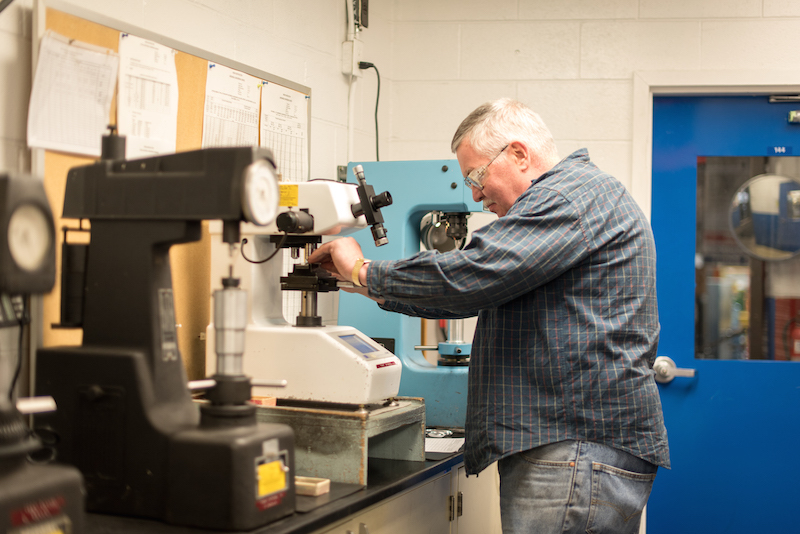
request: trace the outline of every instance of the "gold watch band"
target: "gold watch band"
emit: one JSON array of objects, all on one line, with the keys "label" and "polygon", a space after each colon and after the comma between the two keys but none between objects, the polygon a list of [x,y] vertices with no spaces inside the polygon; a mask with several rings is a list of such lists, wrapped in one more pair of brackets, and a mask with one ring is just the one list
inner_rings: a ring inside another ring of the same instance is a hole
[{"label": "gold watch band", "polygon": [[360,271],[362,266],[370,261],[363,258],[356,259],[356,261],[353,269],[351,273],[351,280],[356,287],[363,287],[360,282],[359,277]]}]

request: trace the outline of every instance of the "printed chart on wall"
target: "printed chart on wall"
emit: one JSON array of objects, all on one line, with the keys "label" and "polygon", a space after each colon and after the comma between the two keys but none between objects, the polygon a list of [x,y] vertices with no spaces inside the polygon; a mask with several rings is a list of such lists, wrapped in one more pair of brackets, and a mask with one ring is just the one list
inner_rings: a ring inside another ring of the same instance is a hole
[{"label": "printed chart on wall", "polygon": [[130,159],[174,152],[176,148],[178,105],[178,85],[174,50],[166,46],[125,33],[121,33],[119,51],[120,59],[120,76],[117,112],[119,133],[126,136],[126,157]]},{"label": "printed chart on wall", "polygon": [[[263,81],[261,87],[260,146],[272,150],[281,182],[303,182],[308,180],[308,96],[302,93],[277,84]],[[301,300],[299,292],[283,292],[283,309],[284,317],[296,317],[301,311]],[[294,265],[303,261],[302,257],[294,260],[289,254],[284,254],[283,265],[283,276],[291,271]]]},{"label": "printed chart on wall", "polygon": [[283,182],[302,182],[308,180],[308,95],[274,83],[263,82],[261,90],[260,146],[271,149]]},{"label": "printed chart on wall", "polygon": [[254,146],[258,145],[259,93],[261,80],[255,77],[219,64],[209,63],[206,86],[202,148],[229,146]]},{"label": "printed chart on wall", "polygon": [[42,39],[31,95],[27,127],[28,145],[33,147],[98,157],[101,151],[101,137],[105,133],[114,92],[119,64],[118,54],[110,50],[64,37],[49,30]]}]

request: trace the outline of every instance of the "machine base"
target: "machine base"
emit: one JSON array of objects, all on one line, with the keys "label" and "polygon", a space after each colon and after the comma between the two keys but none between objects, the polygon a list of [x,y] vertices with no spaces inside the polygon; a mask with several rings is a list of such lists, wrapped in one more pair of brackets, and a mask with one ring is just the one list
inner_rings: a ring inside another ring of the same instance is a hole
[{"label": "machine base", "polygon": [[141,350],[110,347],[77,347],[42,348],[38,352],[36,392],[53,396],[58,406],[58,411],[36,415],[36,426],[49,428],[58,438],[56,460],[76,466],[84,476],[87,511],[159,520],[178,525],[232,531],[251,530],[294,512],[293,449],[291,429],[285,426],[256,424],[207,425],[200,423],[198,406],[191,398],[183,380],[174,380],[176,398],[169,402],[157,397],[145,353]]},{"label": "machine base", "polygon": [[295,467],[297,475],[327,478],[335,482],[367,485],[367,458],[400,459],[410,461],[424,461],[425,407],[423,398],[399,397],[391,405],[366,407],[318,404],[298,406],[281,405],[273,407],[258,406],[257,419],[262,422],[281,423],[293,428],[295,435]]},{"label": "machine base", "polygon": [[284,425],[256,423],[252,425],[211,428],[198,428],[178,433],[170,441],[170,457],[169,500],[167,510],[167,521],[173,524],[220,530],[250,530],[289,515],[295,511],[294,457],[292,429]]},{"label": "machine base", "polygon": [[50,532],[83,533],[85,517],[84,508],[83,483],[79,471],[71,466],[24,464],[5,473],[6,465],[0,479],[0,532],[10,532],[29,533]]}]

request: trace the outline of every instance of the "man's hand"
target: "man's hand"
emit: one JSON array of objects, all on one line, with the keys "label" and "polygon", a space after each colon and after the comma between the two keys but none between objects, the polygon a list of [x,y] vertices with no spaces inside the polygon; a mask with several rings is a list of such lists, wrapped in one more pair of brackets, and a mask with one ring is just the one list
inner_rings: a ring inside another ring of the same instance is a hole
[{"label": "man's hand", "polygon": [[339,279],[346,281],[352,282],[351,275],[356,262],[359,258],[363,258],[363,254],[359,245],[355,239],[347,237],[336,239],[322,245],[313,252],[306,260],[310,263],[319,263],[321,267],[330,272]]},{"label": "man's hand", "polygon": [[[363,258],[363,254],[359,244],[352,238],[339,238],[322,245],[313,252],[307,259],[308,263],[316,263],[326,270],[332,273],[336,278],[344,281],[351,282],[354,268],[358,259]],[[367,287],[341,288],[349,293],[357,293],[372,299],[381,304],[385,303],[385,299],[370,296]],[[364,272],[367,268],[365,263],[360,270]]]}]

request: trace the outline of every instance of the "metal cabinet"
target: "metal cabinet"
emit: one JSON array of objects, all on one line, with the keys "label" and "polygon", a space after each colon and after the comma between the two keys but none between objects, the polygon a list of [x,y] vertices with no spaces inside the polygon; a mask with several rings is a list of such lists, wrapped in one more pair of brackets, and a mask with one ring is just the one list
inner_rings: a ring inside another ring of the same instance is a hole
[{"label": "metal cabinet", "polygon": [[347,519],[333,527],[330,527],[316,534],[396,534],[421,533],[442,534],[450,532],[449,499],[451,492],[451,472],[447,472],[383,501]]},{"label": "metal cabinet", "polygon": [[498,478],[495,466],[491,466],[478,477],[467,477],[462,463],[448,471],[406,490],[315,534],[406,534],[411,533],[450,534],[500,534]]}]

